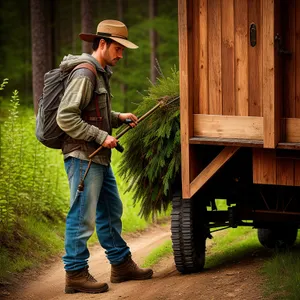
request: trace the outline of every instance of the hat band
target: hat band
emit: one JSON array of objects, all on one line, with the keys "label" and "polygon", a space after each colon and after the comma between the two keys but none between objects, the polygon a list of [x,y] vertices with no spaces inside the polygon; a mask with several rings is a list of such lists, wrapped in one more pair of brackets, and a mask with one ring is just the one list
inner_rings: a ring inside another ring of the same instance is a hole
[{"label": "hat band", "polygon": [[125,39],[127,40],[127,38],[123,36],[113,35],[109,33],[99,32],[97,32],[97,35],[105,37],[109,37],[107,38],[112,37],[113,37]]}]

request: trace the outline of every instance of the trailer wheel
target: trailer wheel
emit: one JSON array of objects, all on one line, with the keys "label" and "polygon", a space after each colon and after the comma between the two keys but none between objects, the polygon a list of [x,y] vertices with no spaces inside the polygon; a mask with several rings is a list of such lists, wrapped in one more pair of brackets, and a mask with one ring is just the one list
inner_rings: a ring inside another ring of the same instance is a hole
[{"label": "trailer wheel", "polygon": [[203,269],[205,262],[205,247],[207,235],[205,233],[205,225],[204,221],[198,221],[202,219],[197,210],[198,217],[193,219],[194,210],[193,199],[183,199],[179,193],[173,196],[172,205],[171,224],[172,242],[175,264],[178,271],[182,273],[192,273],[201,271]]},{"label": "trailer wheel", "polygon": [[298,227],[293,225],[286,225],[286,226],[267,228],[258,228],[258,237],[259,241],[265,248],[274,249],[285,249],[291,247],[295,243],[297,236],[298,231]]}]

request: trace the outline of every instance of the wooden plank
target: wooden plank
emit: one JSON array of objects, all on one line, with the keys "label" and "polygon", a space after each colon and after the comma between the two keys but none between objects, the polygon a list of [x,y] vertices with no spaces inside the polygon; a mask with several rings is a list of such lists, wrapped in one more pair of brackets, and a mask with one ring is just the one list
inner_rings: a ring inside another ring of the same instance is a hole
[{"label": "wooden plank", "polygon": [[209,70],[208,74],[209,86],[209,113],[221,115],[222,113],[222,85],[221,62],[221,0],[209,0],[208,3],[208,37],[209,60],[208,64]]},{"label": "wooden plank", "polygon": [[[295,112],[295,117],[298,118],[300,117],[300,85],[298,84],[300,81],[300,18],[298,17],[297,17],[295,21],[296,22],[295,27],[295,55],[295,82],[297,83],[295,86],[295,107],[296,105]],[[296,7],[295,12],[296,16],[299,16],[300,16],[300,1],[296,1]]]},{"label": "wooden plank", "polygon": [[277,159],[276,161],[277,167],[276,165],[277,179],[277,184],[280,185],[286,185],[293,186],[294,184],[294,160],[292,159]]},{"label": "wooden plank", "polygon": [[248,90],[248,34],[248,5],[247,0],[235,0],[235,48],[236,70],[236,115],[243,116],[247,116],[249,111],[248,104],[249,91]]},{"label": "wooden plank", "polygon": [[253,166],[253,183],[260,184],[275,184],[277,183],[276,176],[277,178],[276,169],[276,155],[275,150],[271,149],[263,149],[255,148],[257,149],[253,149],[253,154],[252,158]]},{"label": "wooden plank", "polygon": [[296,118],[283,118],[282,121],[285,127],[284,126],[285,136],[285,142],[292,143],[300,143],[300,119]]},{"label": "wooden plank", "polygon": [[253,173],[253,183],[257,184],[260,183],[262,174],[262,151],[259,149],[252,148],[252,155]]},{"label": "wooden plank", "polygon": [[296,186],[300,186],[300,160],[295,160],[294,165],[294,185]]},{"label": "wooden plank", "polygon": [[286,50],[291,51],[293,54],[289,59],[285,58],[284,60],[285,64],[284,77],[284,93],[285,105],[283,106],[284,110],[284,116],[291,118],[295,117],[295,111],[296,107],[295,106],[295,0],[290,0],[282,2],[282,9],[283,7],[282,15],[284,19],[284,35],[282,43],[282,47]]},{"label": "wooden plank", "polygon": [[194,136],[203,136],[207,137],[224,138],[250,139],[255,140],[263,140],[263,117],[254,117],[232,116],[206,115],[194,114]]},{"label": "wooden plank", "polygon": [[194,62],[193,73],[193,77],[190,79],[194,81],[192,87],[194,95],[194,105],[193,112],[196,113],[200,113],[200,103],[201,101],[199,97],[200,95],[200,91],[199,87],[200,83],[200,71],[201,67],[200,56],[200,44],[199,40],[200,34],[200,0],[194,0],[193,3],[192,15],[193,23],[192,22],[193,28],[193,36],[191,40],[190,40],[193,46],[192,45],[192,50],[193,51],[188,54],[191,55]]},{"label": "wooden plank", "polygon": [[277,180],[276,165],[276,155],[275,150],[271,149],[261,149],[262,153],[262,159],[261,163],[262,167],[262,179],[260,183],[267,184],[276,184]]},{"label": "wooden plank", "polygon": [[226,1],[222,1],[222,58],[222,80],[223,100],[222,98],[223,115],[235,115],[235,72],[234,65],[235,67],[234,50],[234,0],[228,0]]},{"label": "wooden plank", "polygon": [[296,150],[300,150],[300,143],[291,143],[279,142],[276,149],[285,149]]},{"label": "wooden plank", "polygon": [[190,144],[200,144],[207,145],[230,146],[249,147],[253,147],[262,148],[263,146],[263,141],[261,140],[256,140],[236,139],[220,138],[200,137],[194,137],[190,138]]},{"label": "wooden plank", "polygon": [[276,184],[276,176],[277,178],[276,169],[276,155],[274,150],[270,149],[265,149],[261,151],[263,151],[262,158],[263,166],[262,170],[263,182],[261,183],[270,184]]},{"label": "wooden plank", "polygon": [[188,29],[190,25],[188,22],[189,18],[188,13],[188,8],[187,1],[183,0],[178,0],[178,33],[180,42],[179,45],[179,60],[180,82],[180,114],[181,136],[181,143],[182,179],[182,194],[183,198],[190,198],[190,192],[189,188],[190,184],[190,159],[189,161],[190,154],[189,139],[192,134],[191,124],[189,121],[191,117],[192,120],[192,106],[189,100],[191,96],[191,92],[189,88],[189,80],[191,80],[190,75],[188,54],[190,53],[188,38]]},{"label": "wooden plank", "polygon": [[208,10],[207,4],[207,0],[200,0],[200,24],[199,22],[200,30],[200,40],[199,38],[200,44],[200,91],[199,98],[200,104],[199,103],[200,113],[204,114],[208,114],[209,110],[208,93],[208,23],[207,8]]},{"label": "wooden plank", "polygon": [[240,147],[225,147],[217,156],[216,158],[212,160],[206,168],[191,182],[190,189],[190,195],[192,196],[210,179],[227,161],[236,153],[239,148]]},{"label": "wooden plank", "polygon": [[275,98],[275,86],[274,43],[274,0],[262,0],[263,26],[263,70],[263,102],[264,136],[264,148],[275,148],[279,140],[279,135],[278,128],[276,124],[280,120],[275,120],[276,111]]},{"label": "wooden plank", "polygon": [[248,0],[249,18],[249,24],[253,23],[256,24],[257,32],[256,46],[252,47],[249,43],[248,54],[249,62],[248,60],[249,75],[249,116],[262,116],[262,54],[262,38],[258,38],[262,36],[261,24],[262,26],[261,5],[261,0]]},{"label": "wooden plank", "polygon": [[[281,129],[283,129],[280,119],[283,113],[282,103],[283,101],[283,76],[284,68],[283,70],[284,62],[281,56],[276,53],[274,58],[275,68],[275,126],[277,129],[278,138],[278,142],[285,140],[285,132]],[[275,13],[274,28],[275,32],[281,36],[283,36],[282,21],[281,0],[274,0],[274,15]]]}]

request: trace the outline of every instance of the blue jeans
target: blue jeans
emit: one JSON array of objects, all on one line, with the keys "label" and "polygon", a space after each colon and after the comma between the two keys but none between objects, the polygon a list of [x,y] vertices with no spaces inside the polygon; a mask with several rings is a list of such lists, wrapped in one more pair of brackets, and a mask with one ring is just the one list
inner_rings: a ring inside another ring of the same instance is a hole
[{"label": "blue jeans", "polygon": [[70,189],[70,209],[68,213],[66,221],[65,248],[66,253],[63,257],[66,271],[77,270],[83,268],[88,265],[89,251],[87,247],[87,242],[93,233],[95,226],[99,242],[104,249],[107,257],[111,264],[116,264],[120,263],[130,254],[130,250],[126,243],[121,236],[122,226],[121,218],[123,209],[122,203],[119,195],[115,178],[111,167],[93,163],[84,182],[84,191],[78,191],[78,186],[84,174],[89,162],[71,157],[65,159],[65,167],[68,177]]}]

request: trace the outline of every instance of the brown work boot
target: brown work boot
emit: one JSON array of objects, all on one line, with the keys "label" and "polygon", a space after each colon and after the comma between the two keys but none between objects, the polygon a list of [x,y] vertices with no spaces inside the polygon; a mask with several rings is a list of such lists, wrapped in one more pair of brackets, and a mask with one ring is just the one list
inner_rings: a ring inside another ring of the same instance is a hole
[{"label": "brown work boot", "polygon": [[152,277],[153,273],[152,269],[142,269],[138,267],[136,263],[132,260],[131,255],[129,255],[126,259],[125,261],[120,264],[116,265],[111,265],[111,282],[114,283],[119,283],[124,281],[133,280],[142,280],[149,279]]},{"label": "brown work boot", "polygon": [[66,278],[65,293],[68,294],[72,294],[77,292],[90,293],[99,293],[106,292],[108,289],[108,285],[105,283],[101,283],[97,282],[94,278],[88,271],[88,267],[79,270],[71,271],[66,271]]}]

